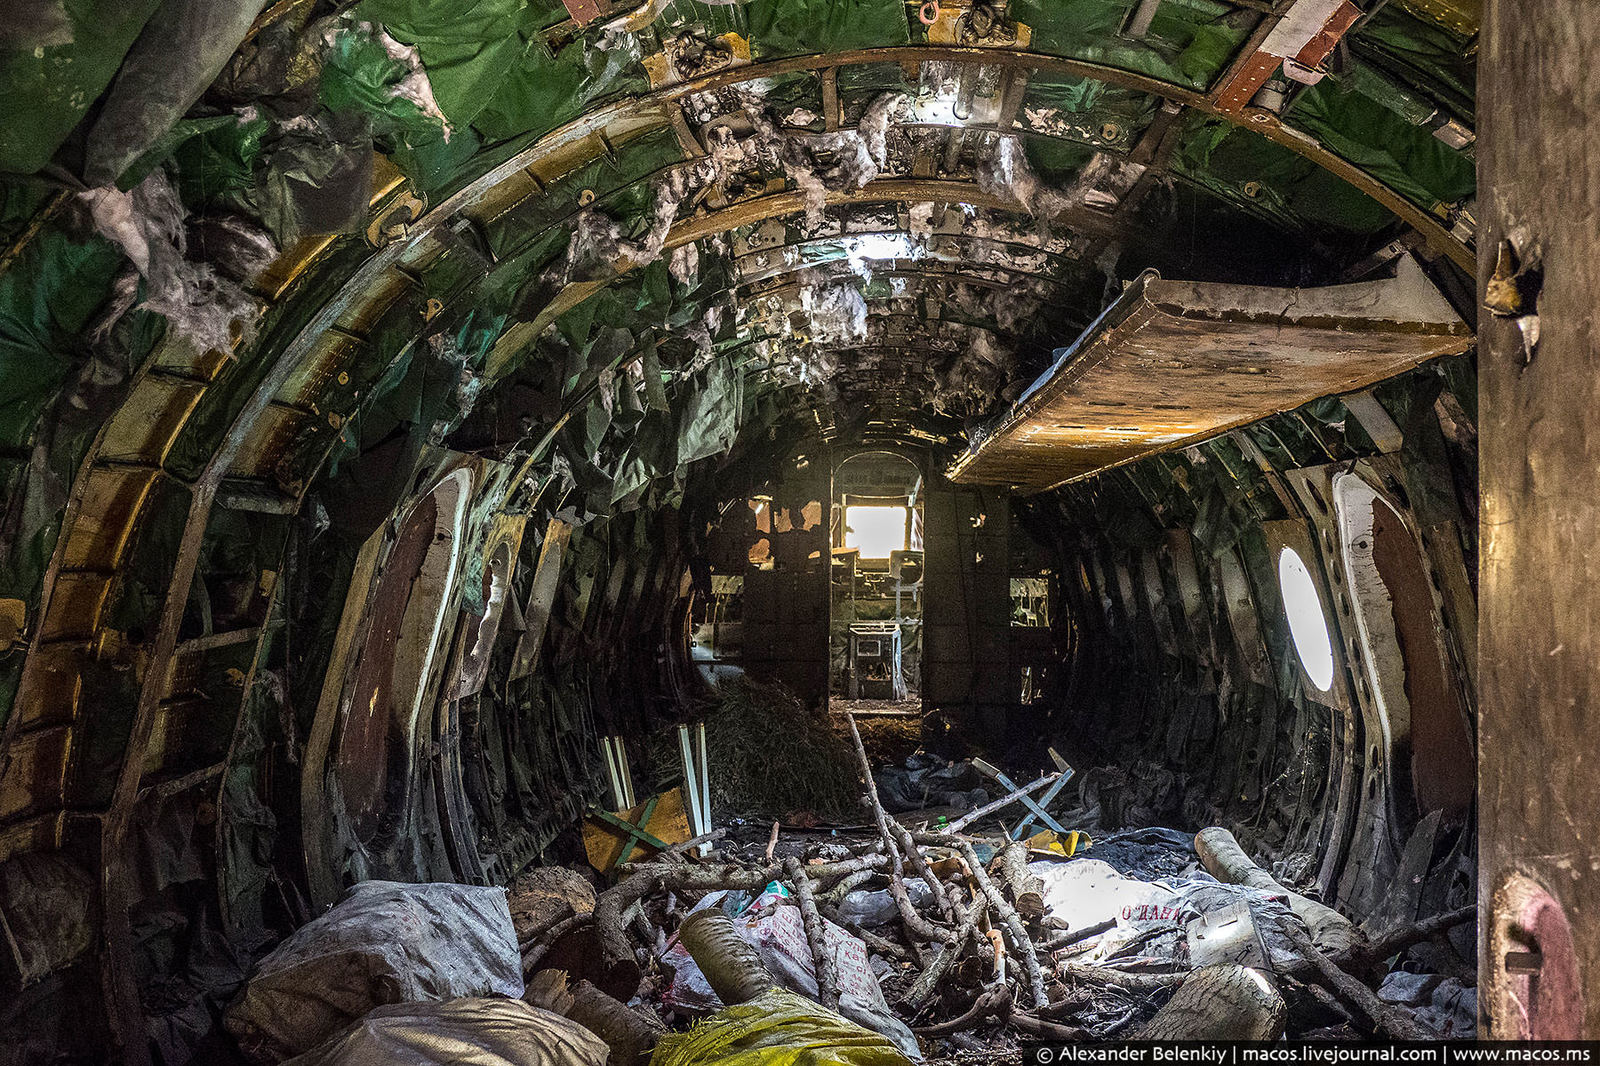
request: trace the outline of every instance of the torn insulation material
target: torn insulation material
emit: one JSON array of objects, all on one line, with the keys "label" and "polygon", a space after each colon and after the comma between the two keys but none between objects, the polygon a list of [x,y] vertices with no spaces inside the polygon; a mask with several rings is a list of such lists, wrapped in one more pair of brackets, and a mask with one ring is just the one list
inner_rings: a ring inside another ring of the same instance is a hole
[{"label": "torn insulation material", "polygon": [[[278,254],[272,239],[241,219],[232,224],[231,259],[210,253],[229,263],[225,273],[213,262],[200,262],[188,257],[187,213],[165,171],[158,168],[131,190],[125,192],[109,185],[79,194],[88,209],[97,231],[122,249],[146,283],[143,308],[165,316],[172,330],[206,350],[231,351],[236,326],[244,338],[252,335],[259,304],[245,292],[242,283],[251,279]],[[109,329],[111,323],[102,321],[101,328]]]},{"label": "torn insulation material", "polygon": [[382,26],[367,22],[359,22],[349,26],[338,23],[325,29],[323,35],[323,47],[330,49],[335,45],[338,33],[351,32],[366,35],[383,49],[388,57],[405,68],[406,72],[401,79],[388,87],[390,98],[408,100],[423,114],[439,122],[444,140],[448,142],[453,131],[449,121],[439,106],[419,53],[415,47],[402,44],[387,33]]},{"label": "torn insulation material", "polygon": [[994,141],[992,150],[981,155],[976,177],[980,188],[987,194],[1012,198],[1033,216],[1046,224],[1056,216],[1083,206],[1093,198],[1101,185],[1113,181],[1124,169],[1121,161],[1109,153],[1096,152],[1068,188],[1062,189],[1053,188],[1036,174],[1028,161],[1020,139],[1014,136],[1000,136]]},{"label": "torn insulation material", "polygon": [[680,206],[689,196],[712,183],[719,172],[713,161],[702,160],[670,170],[655,183],[655,196],[649,228],[637,239],[624,238],[620,223],[592,207],[580,213],[562,267],[555,275],[563,284],[611,277],[625,270],[650,265],[662,256],[667,238]]},{"label": "torn insulation material", "polygon": [[721,151],[730,161],[736,151],[741,161],[765,157],[773,161],[804,195],[807,224],[815,229],[822,221],[822,214],[829,192],[849,192],[861,189],[884,171],[888,161],[888,131],[895,120],[909,114],[909,98],[903,93],[885,93],[874,100],[864,112],[856,128],[822,133],[811,133],[783,128],[757,98],[746,98],[745,112],[754,128],[751,145],[734,146],[725,139]]},{"label": "torn insulation material", "polygon": [[814,344],[833,345],[859,343],[867,338],[867,312],[866,301],[860,288],[846,282],[824,277],[820,278],[808,274],[799,287],[802,309],[807,317],[808,333]]}]

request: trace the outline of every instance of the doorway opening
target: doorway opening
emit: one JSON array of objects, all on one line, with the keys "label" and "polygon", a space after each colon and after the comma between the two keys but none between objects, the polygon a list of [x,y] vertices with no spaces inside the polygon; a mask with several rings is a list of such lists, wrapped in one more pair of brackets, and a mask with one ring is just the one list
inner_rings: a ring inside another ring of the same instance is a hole
[{"label": "doorway opening", "polygon": [[830,635],[830,706],[860,714],[919,715],[921,710],[920,660],[922,619],[923,473],[912,460],[890,451],[864,451],[849,456],[835,467],[831,500]]}]

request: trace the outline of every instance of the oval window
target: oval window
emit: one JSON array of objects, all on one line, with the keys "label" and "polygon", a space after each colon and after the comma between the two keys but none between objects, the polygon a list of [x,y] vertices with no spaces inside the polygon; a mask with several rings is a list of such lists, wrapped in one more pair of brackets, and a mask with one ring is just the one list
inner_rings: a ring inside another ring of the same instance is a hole
[{"label": "oval window", "polygon": [[1280,553],[1278,567],[1279,583],[1292,638],[1301,663],[1308,677],[1318,690],[1325,692],[1331,690],[1333,679],[1333,651],[1321,600],[1314,581],[1305,563],[1293,549],[1285,546]]}]

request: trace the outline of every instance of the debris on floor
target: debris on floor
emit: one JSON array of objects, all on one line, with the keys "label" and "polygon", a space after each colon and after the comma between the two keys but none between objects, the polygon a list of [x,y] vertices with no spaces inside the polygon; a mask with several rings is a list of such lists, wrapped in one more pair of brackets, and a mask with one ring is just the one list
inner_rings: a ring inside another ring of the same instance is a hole
[{"label": "debris on floor", "polygon": [[984,805],[991,797],[982,784],[983,779],[970,761],[962,761],[951,763],[932,753],[918,752],[908,757],[901,766],[880,768],[874,772],[874,780],[885,809],[889,814],[943,807],[955,807],[963,810]]},{"label": "debris on floor", "polygon": [[[972,1048],[1007,1049],[1026,1039],[1184,1038],[1378,1034],[1416,1039],[1462,1034],[1455,1017],[1471,990],[1453,989],[1442,1002],[1438,977],[1400,997],[1400,978],[1375,991],[1407,949],[1474,919],[1470,909],[1439,915],[1370,941],[1347,917],[1284,887],[1247,858],[1227,830],[1213,827],[1198,836],[1155,826],[1100,835],[1071,858],[1000,836],[1022,809],[1015,799],[957,833],[924,810],[890,817],[915,774],[961,790],[972,767],[919,756],[903,767],[876,770],[867,793],[873,828],[785,828],[775,837],[753,821],[734,826],[710,856],[623,865],[623,880],[601,893],[592,917],[602,954],[636,963],[642,978],[631,1003],[676,1031],[761,988],[776,986],[821,1004],[885,1038],[907,1058],[946,1058]],[[715,972],[731,965],[756,971],[732,978],[730,1001]]]},{"label": "debris on floor", "polygon": [[[780,819],[788,823],[822,819],[851,819],[858,815],[858,786],[850,745],[833,726],[826,711],[809,709],[781,686],[742,675],[726,679],[716,690],[716,698],[704,709],[713,816],[731,814]],[[661,779],[682,771],[677,735],[670,731],[653,748],[651,761]]]},{"label": "debris on floor", "polygon": [[[585,1065],[602,1045],[619,1066],[761,1063],[802,1052],[810,1062],[887,1066],[1009,1052],[1028,1040],[1359,1038],[1439,1039],[1472,1035],[1476,991],[1453,977],[1420,972],[1408,951],[1475,919],[1472,907],[1437,915],[1370,939],[1352,920],[1273,879],[1219,826],[1193,834],[1159,826],[1104,833],[1099,823],[1012,840],[1028,794],[1041,797],[1054,774],[1022,786],[997,773],[1015,791],[978,806],[975,767],[923,755],[875,772],[847,714],[868,825],[803,827],[747,817],[615,867],[616,882],[596,893],[589,874],[558,868],[532,869],[512,884],[509,909],[499,889],[367,882],[267,958],[229,1014],[229,1026],[259,1061],[348,1066],[375,1061],[428,1062],[413,1031],[524,1030],[538,1050],[502,1053],[485,1041],[483,1063]],[[965,817],[897,810],[912,795],[944,798],[940,789],[964,800]],[[324,961],[356,959],[361,981]],[[484,995],[521,996],[523,1004],[477,998]],[[521,962],[506,964],[514,934]]]}]

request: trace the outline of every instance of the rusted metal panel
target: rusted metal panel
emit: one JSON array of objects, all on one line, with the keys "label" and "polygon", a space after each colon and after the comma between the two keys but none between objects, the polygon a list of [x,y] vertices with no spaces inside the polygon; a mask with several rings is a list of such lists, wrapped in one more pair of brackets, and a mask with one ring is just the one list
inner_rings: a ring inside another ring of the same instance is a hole
[{"label": "rusted metal panel", "polygon": [[308,412],[289,405],[273,405],[263,412],[251,428],[230,473],[237,477],[272,478],[279,460],[290,448],[311,416]]},{"label": "rusted metal panel", "polygon": [[204,394],[205,386],[159,376],[145,375],[114,415],[100,448],[100,458],[111,460],[137,460],[160,465],[189,416]]},{"label": "rusted metal panel", "polygon": [[1242,111],[1256,93],[1283,61],[1279,58],[1257,51],[1248,56],[1219,91],[1216,100],[1216,106],[1221,113],[1236,114]]},{"label": "rusted metal panel", "polygon": [[559,585],[561,562],[572,532],[572,525],[560,519],[551,519],[541,546],[524,615],[526,627],[515,649],[510,677],[514,679],[529,675],[535,666]]},{"label": "rusted metal panel", "polygon": [[1222,114],[1239,114],[1281,64],[1294,64],[1306,71],[1314,70],[1327,56],[1362,13],[1350,0],[1296,0],[1281,16],[1262,28],[1259,44],[1246,45],[1251,49],[1236,62],[1215,97],[1215,105]]},{"label": "rusted metal panel", "polygon": [[330,387],[330,381],[352,363],[361,345],[355,338],[342,333],[330,331],[318,338],[308,355],[293,371],[280,391],[278,399],[293,403],[305,397],[319,396]]},{"label": "rusted metal panel", "polygon": [[233,358],[232,353],[209,348],[203,350],[191,343],[170,335],[152,355],[150,366],[152,372],[179,374],[199,382],[209,382],[215,380],[219,373]]},{"label": "rusted metal panel", "polygon": [[19,732],[34,729],[44,725],[69,722],[75,719],[83,685],[79,664],[90,650],[88,642],[41,643],[30,651],[30,684],[20,690],[13,706],[11,725]]},{"label": "rusted metal panel", "polygon": [[41,626],[40,639],[44,641],[78,640],[87,641],[94,636],[111,583],[111,578],[98,573],[70,572],[60,576],[57,581],[51,610]]},{"label": "rusted metal panel", "polygon": [[15,736],[8,744],[4,761],[0,765],[0,821],[47,810],[61,805],[65,771],[72,747],[69,727],[61,726]]},{"label": "rusted metal panel", "polygon": [[132,532],[135,518],[160,473],[154,469],[109,467],[96,467],[87,472],[79,517],[68,534],[62,562],[64,570],[95,569],[114,569],[120,565],[124,548]]},{"label": "rusted metal panel", "polygon": [[60,847],[65,833],[68,815],[66,811],[55,811],[0,829],[0,862],[5,862],[16,856],[31,852],[52,850]]},{"label": "rusted metal panel", "polygon": [[573,21],[579,26],[583,26],[607,13],[610,9],[611,5],[600,0],[563,0],[566,8]]},{"label": "rusted metal panel", "polygon": [[1278,289],[1163,280],[1152,271],[1142,275],[1016,404],[1011,412],[952,466],[949,476],[958,483],[1006,485],[1031,494],[1140,458],[1192,443],[1326,395],[1372,384],[1437,356],[1464,352],[1472,334],[1414,263],[1406,259],[1397,278],[1316,289]]},{"label": "rusted metal panel", "polygon": [[1479,31],[1482,19],[1482,0],[1396,0],[1399,7],[1439,23],[1463,37],[1474,37]]}]

